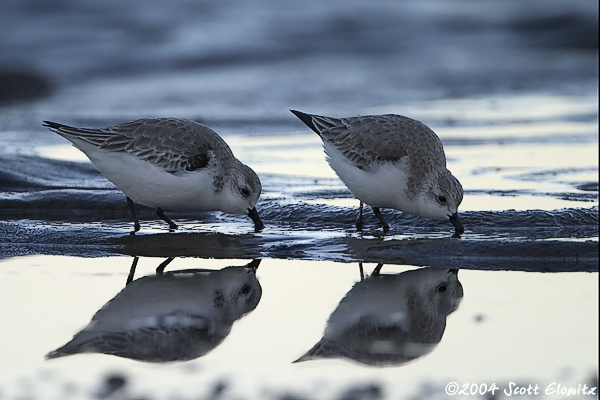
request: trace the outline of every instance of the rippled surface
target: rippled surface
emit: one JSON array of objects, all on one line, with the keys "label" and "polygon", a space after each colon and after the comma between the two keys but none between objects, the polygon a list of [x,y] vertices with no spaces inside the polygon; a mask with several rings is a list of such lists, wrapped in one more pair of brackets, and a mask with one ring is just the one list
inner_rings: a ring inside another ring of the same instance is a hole
[{"label": "rippled surface", "polygon": [[[498,385],[497,398],[518,385],[553,389],[598,386],[598,179],[597,4],[588,1],[366,2],[194,1],[104,1],[102,5],[72,1],[24,0],[0,4],[0,22],[7,34],[0,36],[0,297],[0,398],[223,399],[446,399],[448,383],[470,391]],[[142,229],[135,237],[124,198],[75,148],[40,125],[44,118],[78,126],[102,127],[138,118],[161,116],[185,117],[202,121],[223,136],[239,159],[256,169],[264,187],[257,207],[267,228],[255,235],[249,218],[213,213],[168,213],[181,227],[174,234],[149,210],[140,210]],[[320,140],[287,110],[291,109],[334,116],[397,113],[418,119],[431,126],[444,142],[449,168],[466,189],[460,212],[466,231],[461,239],[452,238],[452,225],[382,209],[392,231],[384,236],[372,212],[365,212],[365,231],[359,235],[353,228],[359,205],[325,162]],[[91,352],[44,360],[44,356],[67,343],[91,322],[86,350],[119,353],[119,357]],[[261,265],[248,283],[233,275],[253,260]],[[161,276],[154,271],[168,257],[173,258]],[[453,398],[484,398],[464,393]],[[566,397],[553,391],[546,398]],[[380,276],[372,273],[382,263]]]}]

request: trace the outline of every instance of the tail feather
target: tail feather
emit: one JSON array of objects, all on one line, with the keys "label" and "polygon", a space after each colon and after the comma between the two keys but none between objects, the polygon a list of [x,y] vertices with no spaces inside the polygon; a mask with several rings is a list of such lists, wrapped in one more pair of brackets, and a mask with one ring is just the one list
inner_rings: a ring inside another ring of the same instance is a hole
[{"label": "tail feather", "polygon": [[317,134],[320,134],[319,130],[315,124],[314,123],[313,116],[299,111],[293,110],[289,110]]},{"label": "tail feather", "polygon": [[292,363],[296,363],[313,360],[320,358],[327,358],[329,357],[325,354],[321,354],[323,353],[323,349],[322,347],[323,343],[323,339],[321,339],[321,340],[302,356]]},{"label": "tail feather", "polygon": [[100,135],[98,134],[107,135],[100,129],[79,128],[50,121],[43,121],[43,126],[48,128],[59,134],[64,135],[80,136],[83,135]]},{"label": "tail feather", "polygon": [[346,131],[349,127],[348,122],[344,119],[335,118],[317,115],[306,114],[295,110],[289,110],[293,113],[310,128],[325,140],[327,140],[326,137],[331,137]]},{"label": "tail feather", "polygon": [[43,122],[43,126],[54,130],[59,130],[65,128],[73,128],[59,123],[45,120]]},{"label": "tail feather", "polygon": [[75,140],[80,140],[96,146],[100,146],[110,137],[114,134],[108,130],[102,129],[78,128],[54,122],[50,121],[43,121],[43,126],[48,128],[54,132],[60,135],[74,143],[77,147]]},{"label": "tail feather", "polygon": [[55,350],[50,352],[45,355],[45,359],[52,359],[71,355],[76,354],[78,353],[77,348],[73,348],[72,346],[69,346],[70,343],[67,344]]}]

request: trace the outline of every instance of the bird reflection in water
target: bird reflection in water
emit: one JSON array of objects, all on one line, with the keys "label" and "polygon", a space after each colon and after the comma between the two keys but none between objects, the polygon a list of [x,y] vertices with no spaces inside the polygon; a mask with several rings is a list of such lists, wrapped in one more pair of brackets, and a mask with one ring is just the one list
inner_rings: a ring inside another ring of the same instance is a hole
[{"label": "bird reflection in water", "polygon": [[94,315],[88,326],[76,334],[70,342],[46,355],[48,359],[81,353],[100,353],[155,363],[191,360],[204,355],[221,343],[230,332],[233,323],[256,308],[261,298],[262,290],[255,274],[261,260],[255,260],[244,266],[232,266],[217,270],[198,269],[164,272],[164,268],[173,260],[168,259],[157,268],[157,274],[132,280],[138,258],[133,261],[126,287]]},{"label": "bird reflection in water", "polygon": [[446,327],[446,317],[457,309],[463,296],[463,289],[458,279],[458,270],[450,270],[427,267],[408,271],[393,275],[379,274],[383,264],[379,264],[370,276],[363,280],[362,265],[361,263],[361,280],[349,291],[329,318],[322,338],[311,350],[294,362],[333,358],[343,358],[374,366],[391,366],[404,364],[431,352],[440,341]]}]

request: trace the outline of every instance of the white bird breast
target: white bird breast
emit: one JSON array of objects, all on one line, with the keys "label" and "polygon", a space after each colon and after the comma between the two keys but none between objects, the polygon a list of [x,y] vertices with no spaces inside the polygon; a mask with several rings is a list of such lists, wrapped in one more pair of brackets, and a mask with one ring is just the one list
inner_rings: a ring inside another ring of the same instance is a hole
[{"label": "white bird breast", "polygon": [[330,165],[356,198],[373,207],[390,208],[404,210],[408,208],[407,193],[407,176],[408,164],[406,159],[395,163],[388,162],[374,163],[365,169],[361,169],[353,165],[332,145],[324,141],[324,147]]}]

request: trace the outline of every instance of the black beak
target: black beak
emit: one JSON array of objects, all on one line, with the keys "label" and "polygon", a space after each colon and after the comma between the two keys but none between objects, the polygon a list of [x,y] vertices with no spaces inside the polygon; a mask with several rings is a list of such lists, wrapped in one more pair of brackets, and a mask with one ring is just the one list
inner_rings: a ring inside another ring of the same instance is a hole
[{"label": "black beak", "polygon": [[255,225],[255,232],[259,232],[263,230],[264,229],[264,225],[256,209],[256,207],[253,208],[248,210],[248,214],[247,215],[251,218]]},{"label": "black beak", "polygon": [[457,213],[455,213],[449,217],[450,222],[452,223],[455,228],[455,233],[452,237],[460,238],[460,237],[464,232],[464,228],[461,222]]},{"label": "black beak", "polygon": [[260,264],[261,260],[262,259],[253,259],[250,263],[246,265],[247,268],[251,268],[255,273]]}]

